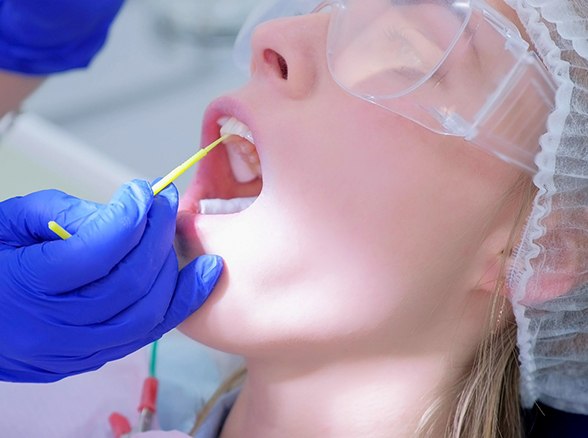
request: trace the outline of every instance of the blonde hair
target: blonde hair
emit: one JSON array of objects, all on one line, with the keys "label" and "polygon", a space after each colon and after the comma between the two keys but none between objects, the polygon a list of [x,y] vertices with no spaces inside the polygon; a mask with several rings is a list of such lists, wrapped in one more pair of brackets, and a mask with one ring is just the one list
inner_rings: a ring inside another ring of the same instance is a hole
[{"label": "blonde hair", "polygon": [[453,421],[446,436],[452,438],[464,437],[491,438],[499,437],[504,438],[519,438],[523,435],[518,386],[519,378],[519,366],[517,358],[516,338],[517,328],[515,323],[511,320],[499,333],[489,335],[482,343],[478,350],[474,364],[469,374],[464,378],[463,388],[458,397]]},{"label": "blonde hair", "polygon": [[[522,438],[523,433],[518,390],[519,368],[517,357],[516,338],[517,328],[512,318],[497,332],[490,333],[480,345],[470,370],[455,387],[433,403],[423,416],[416,433],[418,437],[437,437],[440,430],[445,430],[443,437],[450,438]],[[453,405],[448,420],[439,415],[445,404]],[[439,424],[442,420],[446,425]]]},{"label": "blonde hair", "polygon": [[536,189],[529,176],[523,175],[506,196],[505,203],[510,198],[517,199],[520,206],[505,249],[498,282],[495,287],[489,319],[495,325],[477,348],[470,371],[464,375],[456,387],[446,393],[441,400],[436,401],[423,416],[417,433],[418,437],[432,437],[433,430],[439,430],[439,424],[442,420],[438,414],[443,403],[452,405],[450,419],[445,426],[444,437],[449,438],[520,438],[524,436],[519,395],[519,369],[517,339],[517,327],[510,309],[507,317],[503,319],[505,308],[510,306],[504,292],[508,262],[530,210]]}]

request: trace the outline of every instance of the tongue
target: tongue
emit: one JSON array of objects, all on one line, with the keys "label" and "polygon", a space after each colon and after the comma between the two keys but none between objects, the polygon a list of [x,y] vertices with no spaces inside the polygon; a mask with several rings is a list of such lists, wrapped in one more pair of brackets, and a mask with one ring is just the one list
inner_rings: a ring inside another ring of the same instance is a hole
[{"label": "tongue", "polygon": [[219,214],[226,214],[237,213],[248,208],[258,197],[249,197],[247,198],[236,198],[227,200],[225,199],[202,199],[199,203],[199,208],[200,214],[208,215]]}]

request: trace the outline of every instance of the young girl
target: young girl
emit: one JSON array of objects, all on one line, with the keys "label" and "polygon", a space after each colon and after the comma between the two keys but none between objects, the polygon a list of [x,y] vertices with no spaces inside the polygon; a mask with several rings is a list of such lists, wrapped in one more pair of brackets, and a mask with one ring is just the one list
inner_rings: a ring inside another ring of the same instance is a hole
[{"label": "young girl", "polygon": [[[204,163],[184,198],[178,220],[178,247],[187,261],[204,252],[222,254],[226,267],[216,291],[203,307],[180,327],[197,341],[245,357],[247,372],[243,384],[218,401],[195,435],[201,437],[521,437],[515,310],[521,357],[523,401],[526,408],[539,398],[557,408],[588,414],[588,401],[580,388],[587,361],[575,360],[586,341],[573,335],[585,317],[563,315],[582,300],[586,217],[586,140],[575,135],[573,127],[583,127],[587,80],[575,66],[587,66],[586,23],[588,8],[584,3],[512,0],[513,10],[501,0],[487,2],[354,0],[335,2],[301,2],[304,14],[263,23],[256,28],[251,41],[251,79],[245,87],[212,103],[203,122],[203,144],[228,131],[250,140],[231,141]],[[545,66],[522,50],[515,24],[543,59]],[[289,5],[275,0],[259,17],[264,18]],[[565,366],[575,362],[574,375]]]}]

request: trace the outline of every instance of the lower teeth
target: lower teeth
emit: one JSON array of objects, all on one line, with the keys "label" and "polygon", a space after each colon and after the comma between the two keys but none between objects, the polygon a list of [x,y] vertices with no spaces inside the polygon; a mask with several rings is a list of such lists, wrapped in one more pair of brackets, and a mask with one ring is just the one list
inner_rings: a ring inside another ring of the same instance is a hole
[{"label": "lower teeth", "polygon": [[227,200],[225,199],[202,199],[199,203],[199,210],[200,214],[210,215],[219,214],[226,214],[237,213],[246,209],[258,198],[256,197],[249,197],[247,198],[236,198]]}]

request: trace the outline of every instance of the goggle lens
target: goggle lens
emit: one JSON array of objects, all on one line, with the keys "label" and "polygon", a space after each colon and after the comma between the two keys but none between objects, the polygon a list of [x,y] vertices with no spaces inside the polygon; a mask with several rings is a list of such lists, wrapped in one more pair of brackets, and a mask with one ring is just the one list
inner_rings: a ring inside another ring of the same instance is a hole
[{"label": "goggle lens", "polygon": [[535,169],[534,158],[537,152],[539,136],[545,131],[546,120],[554,105],[556,88],[554,79],[528,47],[515,26],[482,0],[268,0],[249,17],[236,42],[236,63],[248,70],[251,56],[251,37],[256,26],[264,21],[328,10],[330,14],[327,48],[328,67],[334,80],[347,92],[401,115],[434,132],[462,137],[485,150],[532,173]]},{"label": "goggle lens", "polygon": [[333,11],[329,33],[328,50],[329,66],[332,74],[339,84],[353,93],[362,96],[397,97],[409,92],[427,80],[439,69],[461,33],[468,18],[469,9],[467,4],[459,3],[452,0],[433,0],[408,2],[401,0],[351,0],[340,3]]}]

